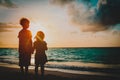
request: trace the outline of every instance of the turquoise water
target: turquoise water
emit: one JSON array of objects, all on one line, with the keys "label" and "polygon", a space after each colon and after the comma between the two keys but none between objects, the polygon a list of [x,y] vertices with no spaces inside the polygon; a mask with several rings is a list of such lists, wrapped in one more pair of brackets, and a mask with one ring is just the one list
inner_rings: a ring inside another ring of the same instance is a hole
[{"label": "turquoise water", "polygon": [[49,61],[65,62],[77,62],[92,63],[98,63],[113,64],[120,64],[120,48],[52,48],[48,50],[47,53],[47,54]]},{"label": "turquoise water", "polygon": [[[48,58],[48,62],[45,66],[47,67],[45,68],[54,68],[68,70],[84,71],[99,72],[119,74],[120,72],[120,48],[49,48],[46,52]],[[8,63],[13,64],[18,64],[18,50],[15,48],[1,48],[0,51],[0,62]],[[32,56],[32,60],[31,62],[33,67],[34,65],[34,53]]]}]

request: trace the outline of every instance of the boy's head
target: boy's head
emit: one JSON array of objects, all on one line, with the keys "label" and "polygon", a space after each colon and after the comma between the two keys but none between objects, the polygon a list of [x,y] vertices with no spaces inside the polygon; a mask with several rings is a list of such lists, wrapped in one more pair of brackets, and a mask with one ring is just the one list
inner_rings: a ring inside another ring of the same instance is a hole
[{"label": "boy's head", "polygon": [[35,37],[37,39],[35,40],[43,41],[45,36],[45,35],[42,31],[38,31]]},{"label": "boy's head", "polygon": [[20,21],[20,26],[21,24],[24,29],[30,28],[29,27],[29,25],[30,21],[26,18],[22,18]]}]

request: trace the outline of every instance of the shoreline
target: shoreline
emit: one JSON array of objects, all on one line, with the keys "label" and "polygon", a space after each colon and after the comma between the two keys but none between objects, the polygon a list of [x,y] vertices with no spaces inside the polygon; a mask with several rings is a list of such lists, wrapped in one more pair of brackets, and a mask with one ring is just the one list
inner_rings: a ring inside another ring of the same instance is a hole
[{"label": "shoreline", "polygon": [[[83,74],[79,73],[81,74],[68,73],[61,71],[57,70],[53,71],[55,70],[50,70],[46,68],[45,69],[45,80],[53,80],[57,79],[58,80],[81,80],[79,79],[84,80],[120,80],[120,77],[110,76],[99,75],[93,74],[89,75],[91,74],[85,74],[81,73]],[[19,70],[19,66],[13,64],[1,63],[0,64],[0,79],[3,80],[20,80],[18,79],[22,80],[20,74]],[[29,73],[28,78],[27,80],[34,80],[35,78],[34,73],[34,69],[29,69]],[[39,74],[40,76],[40,71],[39,70]],[[38,77],[40,78],[42,77]]]},{"label": "shoreline", "polygon": [[[93,65],[95,66],[87,67],[89,66],[85,67],[85,64],[81,64],[82,66],[80,70],[76,69],[78,70],[73,69],[69,69],[70,67],[68,69],[62,68],[58,67],[60,68],[54,67],[47,67],[45,64],[45,70],[50,71],[55,71],[67,73],[75,74],[82,75],[80,74],[85,75],[92,75],[101,76],[105,76],[112,77],[110,76],[115,77],[119,77],[119,72],[120,74],[119,68],[118,68],[120,65],[116,65],[116,68],[115,68],[111,65],[109,65],[109,67],[103,64],[98,64],[96,65],[92,63],[93,64],[88,63],[88,64]],[[16,64],[10,63],[0,62],[0,66],[14,68],[18,68],[19,70],[19,66]],[[34,65],[30,65],[29,68],[29,69],[34,70]],[[52,64],[55,66],[53,63]],[[67,63],[63,63],[65,64]],[[64,66],[66,65],[62,65]],[[78,68],[77,66],[76,68]],[[95,67],[96,66],[98,67]]]}]

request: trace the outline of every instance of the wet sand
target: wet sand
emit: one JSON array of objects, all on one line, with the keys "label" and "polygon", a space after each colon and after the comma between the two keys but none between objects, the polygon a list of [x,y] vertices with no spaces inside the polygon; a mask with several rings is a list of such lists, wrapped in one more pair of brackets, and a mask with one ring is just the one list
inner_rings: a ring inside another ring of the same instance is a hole
[{"label": "wet sand", "polygon": [[34,71],[33,69],[30,69],[28,74],[26,75],[21,74],[19,71],[19,67],[17,65],[17,67],[13,65],[13,66],[9,64],[9,65],[6,66],[5,64],[0,64],[0,80],[120,80],[120,77],[101,76],[94,75],[90,75],[76,74],[61,72],[57,71],[53,71],[45,70],[45,74],[44,77],[41,77],[40,74],[40,72],[38,76],[35,76]]}]

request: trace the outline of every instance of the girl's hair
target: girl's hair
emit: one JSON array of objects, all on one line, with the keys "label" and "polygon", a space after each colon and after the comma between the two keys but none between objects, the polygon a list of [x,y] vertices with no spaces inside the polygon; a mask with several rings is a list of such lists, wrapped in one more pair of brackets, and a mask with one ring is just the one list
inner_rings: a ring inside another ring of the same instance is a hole
[{"label": "girl's hair", "polygon": [[26,23],[30,23],[30,21],[26,18],[21,18],[20,21],[20,25],[24,25]]},{"label": "girl's hair", "polygon": [[43,41],[45,36],[45,35],[42,31],[38,31],[35,37],[35,39],[39,41]]}]

